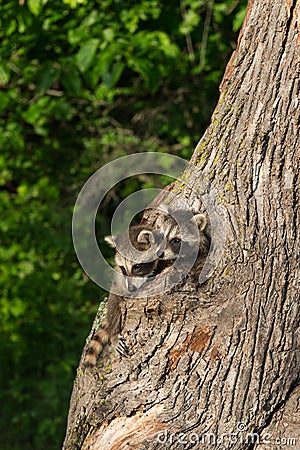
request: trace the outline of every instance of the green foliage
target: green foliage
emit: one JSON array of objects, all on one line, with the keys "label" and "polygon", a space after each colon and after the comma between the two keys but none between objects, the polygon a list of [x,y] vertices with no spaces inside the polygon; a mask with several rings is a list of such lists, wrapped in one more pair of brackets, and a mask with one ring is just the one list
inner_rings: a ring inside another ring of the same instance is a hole
[{"label": "green foliage", "polygon": [[[78,264],[71,240],[72,207],[83,183],[95,170],[110,160],[132,152],[164,151],[188,158],[206,126],[218,97],[218,86],[244,17],[246,1],[181,0],[165,2],[161,0],[63,0],[1,0],[0,6],[0,277],[2,292],[0,299],[1,367],[0,418],[0,446],[2,450],[59,449],[63,437],[70,393],[77,363],[94,314],[104,293],[87,278]],[[121,183],[106,198],[99,218],[98,229],[100,237],[109,232],[109,219],[117,202],[138,188],[151,186],[154,180],[142,177]],[[161,186],[169,181],[160,178]]]}]

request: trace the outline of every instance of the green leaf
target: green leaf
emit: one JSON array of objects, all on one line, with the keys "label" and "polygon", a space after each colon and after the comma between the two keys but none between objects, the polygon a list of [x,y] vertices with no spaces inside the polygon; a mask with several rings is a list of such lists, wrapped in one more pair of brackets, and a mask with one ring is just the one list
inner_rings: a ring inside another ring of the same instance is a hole
[{"label": "green leaf", "polygon": [[17,23],[16,19],[12,19],[8,24],[7,26],[6,33],[7,36],[11,36],[13,34],[17,27]]},{"label": "green leaf", "polygon": [[46,63],[42,68],[40,75],[40,80],[37,87],[39,93],[43,93],[53,85],[58,76],[58,68],[55,67],[53,63]]},{"label": "green leaf", "polygon": [[122,74],[125,67],[125,63],[117,62],[119,63],[114,63],[109,71],[105,72],[103,75],[103,82],[107,88],[108,89],[110,89],[116,85],[120,78]]},{"label": "green leaf", "polygon": [[42,97],[41,99],[29,106],[29,108],[25,111],[22,114],[23,119],[28,123],[32,125],[41,125],[44,123],[46,107],[49,105],[49,97]]},{"label": "green leaf", "polygon": [[28,2],[27,2],[29,10],[36,16],[38,16],[40,13],[44,4],[46,4],[48,0],[28,0]]},{"label": "green leaf", "polygon": [[72,8],[74,9],[75,8],[81,4],[86,4],[88,0],[63,0],[63,4],[64,3],[68,5]]},{"label": "green leaf", "polygon": [[79,51],[76,55],[76,64],[78,68],[82,73],[86,72],[91,65],[95,56],[99,43],[99,39],[93,38],[91,39],[90,39],[81,47]]},{"label": "green leaf", "polygon": [[69,66],[71,67],[64,68],[64,69],[61,75],[61,80],[62,84],[68,93],[71,94],[78,96],[82,87],[82,82],[80,76],[76,67],[74,66]]},{"label": "green leaf", "polygon": [[156,92],[159,87],[160,74],[157,70],[155,66],[153,66],[152,62],[146,59],[138,58],[132,58],[128,62],[128,66],[138,73],[142,76],[147,87],[152,93]]},{"label": "green leaf", "polygon": [[80,27],[73,29],[69,30],[67,35],[68,41],[71,45],[76,45],[86,37],[86,29],[82,27]]},{"label": "green leaf", "polygon": [[62,98],[53,102],[52,113],[54,117],[58,120],[62,121],[64,120],[68,121],[72,119],[73,116],[75,111],[71,104],[64,99]]},{"label": "green leaf", "polygon": [[8,69],[5,65],[1,64],[0,67],[0,85],[5,85],[9,82],[10,78],[10,73]]}]

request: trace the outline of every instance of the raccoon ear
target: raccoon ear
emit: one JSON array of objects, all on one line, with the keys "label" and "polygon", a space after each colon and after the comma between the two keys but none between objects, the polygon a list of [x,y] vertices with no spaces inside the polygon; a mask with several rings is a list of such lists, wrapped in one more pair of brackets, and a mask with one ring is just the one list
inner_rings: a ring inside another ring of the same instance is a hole
[{"label": "raccoon ear", "polygon": [[113,236],[105,236],[104,239],[107,244],[111,247],[115,249],[116,247],[116,246]]},{"label": "raccoon ear", "polygon": [[205,214],[196,214],[195,216],[194,214],[194,219],[195,219],[198,226],[199,231],[204,231],[205,227],[206,227],[207,221]]},{"label": "raccoon ear", "polygon": [[137,241],[138,243],[149,244],[154,243],[155,239],[154,240],[154,235],[152,231],[145,229],[141,231],[140,232],[137,237]]}]

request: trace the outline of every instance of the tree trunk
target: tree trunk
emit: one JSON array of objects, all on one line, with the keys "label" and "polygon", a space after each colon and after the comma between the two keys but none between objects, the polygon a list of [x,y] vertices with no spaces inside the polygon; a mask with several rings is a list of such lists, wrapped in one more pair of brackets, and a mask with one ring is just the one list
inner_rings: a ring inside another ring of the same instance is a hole
[{"label": "tree trunk", "polygon": [[250,0],[237,48],[230,60],[221,87],[221,94],[209,128],[199,143],[183,178],[185,186],[174,183],[173,192],[193,203],[195,196],[201,194],[210,208],[208,186],[216,193],[214,206],[221,206],[225,213],[220,229],[211,229],[216,246],[224,235],[226,239],[221,259],[211,278],[199,286],[188,280],[160,296],[125,301],[126,319],[123,334],[133,349],[132,357],[119,359],[108,345],[103,352],[99,367],[85,371],[79,366],[71,400],[64,450],[199,448],[230,449],[300,448],[299,379],[299,294],[300,280],[299,195],[300,123],[299,88],[300,66],[300,0]]}]

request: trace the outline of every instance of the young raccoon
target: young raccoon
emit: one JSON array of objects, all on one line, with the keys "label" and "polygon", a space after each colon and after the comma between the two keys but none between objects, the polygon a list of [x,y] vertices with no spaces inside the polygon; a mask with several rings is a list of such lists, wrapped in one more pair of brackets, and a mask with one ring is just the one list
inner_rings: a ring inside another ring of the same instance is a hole
[{"label": "young raccoon", "polygon": [[120,305],[121,301],[130,293],[135,292],[143,286],[146,282],[150,281],[155,277],[157,266],[159,262],[158,255],[161,253],[160,248],[163,237],[161,233],[151,227],[144,225],[137,225],[129,228],[129,233],[124,234],[117,236],[109,236],[105,237],[105,241],[116,250],[115,259],[115,269],[117,273],[113,281],[112,287],[112,291],[122,292],[122,296],[111,292],[109,295],[107,303],[107,314],[105,319],[101,326],[94,335],[88,347],[84,362],[84,366],[94,366],[100,353],[106,343],[111,342],[116,348],[118,352],[126,356],[127,350],[123,342],[119,337],[122,327],[122,317]]},{"label": "young raccoon", "polygon": [[182,261],[190,256],[190,254],[195,254],[195,249],[197,250],[196,259],[207,255],[210,247],[210,239],[207,233],[207,222],[205,214],[200,213],[193,215],[188,209],[174,209],[165,204],[161,204],[158,209],[160,213],[155,225],[163,235],[165,240],[165,246],[164,251],[161,247],[158,257],[169,263],[173,263],[180,254]]},{"label": "young raccoon", "polygon": [[125,291],[134,292],[141,288],[146,282],[151,281],[156,274],[159,256],[163,253],[163,247],[164,237],[160,232],[147,225],[138,225],[130,227],[128,236],[126,233],[118,236],[108,236],[104,239],[110,246],[116,250],[115,259],[115,270],[124,276],[118,277],[120,282],[125,284]]}]

